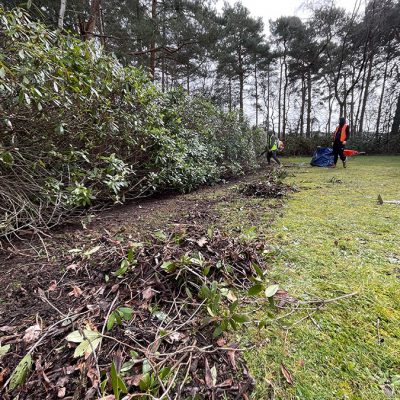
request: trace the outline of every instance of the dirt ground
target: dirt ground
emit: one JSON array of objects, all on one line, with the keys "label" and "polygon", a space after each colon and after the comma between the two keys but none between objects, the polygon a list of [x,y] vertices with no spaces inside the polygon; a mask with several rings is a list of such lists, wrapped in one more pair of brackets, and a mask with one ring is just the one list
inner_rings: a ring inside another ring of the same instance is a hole
[{"label": "dirt ground", "polygon": [[[231,236],[232,230],[240,235],[240,221],[229,220],[229,210],[236,207],[247,209],[248,221],[255,223],[260,217],[258,199],[247,201],[253,189],[258,196],[260,179],[264,178],[264,172],[235,181],[201,189],[189,194],[178,194],[135,202],[85,217],[80,221],[58,228],[41,237],[26,237],[12,243],[4,243],[0,256],[0,343],[13,346],[14,352],[6,355],[0,374],[0,386],[9,380],[11,372],[23,356],[41,336],[43,327],[47,327],[49,334],[36,357],[35,376],[22,388],[21,398],[31,398],[28,393],[34,388],[37,396],[45,396],[37,384],[43,382],[49,399],[59,390],[60,398],[93,398],[93,392],[99,385],[98,378],[87,392],[88,385],[82,382],[82,376],[87,375],[93,378],[90,365],[88,372],[82,373],[82,364],[76,364],[65,346],[65,337],[71,330],[71,325],[100,326],[112,308],[116,299],[138,311],[128,328],[145,333],[155,326],[149,311],[153,308],[146,298],[148,292],[163,293],[155,296],[157,307],[165,306],[168,298],[181,300],[182,290],[169,278],[161,281],[152,271],[154,260],[174,259],[199,250],[205,255],[204,265],[217,265],[219,260],[225,260],[236,269],[237,283],[222,269],[211,273],[238,288],[244,286],[252,264],[263,264],[258,255],[263,246],[258,243],[247,244],[237,242]],[[207,357],[191,354],[205,377],[200,378],[193,372],[197,387],[184,388],[188,393],[211,390],[215,393],[226,392],[226,387],[233,387],[233,397],[250,389],[253,382],[240,358],[230,363],[229,352],[209,356],[209,363],[217,361],[222,365],[219,375],[225,379],[218,385],[205,384],[210,371]],[[129,247],[144,246],[137,254],[140,268],[135,277],[114,277]],[[190,332],[180,333],[194,344],[206,346],[212,338],[212,332],[207,329],[199,336],[191,327]],[[281,192],[272,184],[267,189],[277,201],[270,206],[275,211],[281,203]],[[58,325],[61,317],[88,313],[87,318]],[[113,352],[106,344],[98,357],[105,365],[108,361],[103,351]],[[79,371],[73,380],[69,381],[66,365]],[[189,306],[180,326],[185,325],[191,311]],[[240,379],[235,378],[236,363],[241,365]],[[173,351],[175,345],[169,344],[164,351]],[[122,332],[117,331],[113,340],[118,341]],[[205,239],[210,228],[214,232],[211,238]],[[269,194],[262,190],[262,198]],[[153,336],[157,339],[158,327]],[[226,226],[230,232],[222,232]],[[80,386],[84,392],[76,392]],[[38,371],[44,374],[38,378]]]},{"label": "dirt ground", "polygon": [[[26,236],[11,243],[3,242],[4,249],[0,251],[0,286],[2,290],[0,296],[0,325],[24,318],[31,318],[39,311],[45,317],[54,311],[51,307],[37,300],[37,288],[47,289],[53,281],[59,281],[65,275],[65,269],[72,260],[71,249],[91,247],[91,243],[103,237],[113,238],[124,237],[133,240],[142,240],[147,234],[172,224],[183,223],[203,224],[210,223],[218,218],[215,208],[216,204],[227,201],[227,195],[232,196],[230,189],[240,181],[228,182],[220,186],[202,188],[190,194],[171,194],[164,198],[146,199],[128,204],[115,206],[108,210],[97,214],[93,214],[56,229],[41,238]],[[55,300],[61,309],[68,307],[63,298]],[[66,283],[63,278],[64,285],[73,285],[77,282]],[[244,181],[254,179],[254,177],[247,177]]]},{"label": "dirt ground", "polygon": [[[38,304],[34,299],[38,288],[46,289],[52,281],[57,281],[65,275],[65,268],[73,258],[70,249],[90,247],[91,243],[103,237],[114,238],[128,238],[132,240],[140,240],[150,233],[170,225],[186,223],[190,224],[215,225],[224,226],[220,218],[220,212],[216,210],[220,204],[234,204],[242,195],[233,189],[249,182],[250,190],[265,173],[261,172],[215,186],[202,188],[188,194],[170,194],[164,197],[145,199],[128,204],[115,206],[103,212],[89,215],[62,227],[58,227],[39,239],[28,235],[11,243],[3,242],[3,249],[0,248],[0,286],[3,290],[0,294],[0,325],[6,321],[10,323],[13,319],[30,318],[44,308],[53,311],[44,304]],[[62,308],[66,306],[63,298],[58,305]]]}]

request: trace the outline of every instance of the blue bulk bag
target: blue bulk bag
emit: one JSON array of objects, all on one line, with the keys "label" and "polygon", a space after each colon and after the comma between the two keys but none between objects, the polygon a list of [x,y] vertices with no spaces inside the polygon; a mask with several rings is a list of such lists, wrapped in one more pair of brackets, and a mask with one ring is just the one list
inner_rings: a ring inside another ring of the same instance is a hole
[{"label": "blue bulk bag", "polygon": [[325,167],[329,167],[333,165],[334,164],[333,159],[333,149],[329,147],[318,147],[314,154],[310,163],[312,166]]}]

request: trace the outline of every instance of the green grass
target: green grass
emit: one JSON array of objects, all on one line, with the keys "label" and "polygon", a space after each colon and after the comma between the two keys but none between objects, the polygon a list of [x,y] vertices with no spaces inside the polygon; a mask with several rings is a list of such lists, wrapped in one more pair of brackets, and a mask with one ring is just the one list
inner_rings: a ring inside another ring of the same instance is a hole
[{"label": "green grass", "polygon": [[[259,345],[246,355],[250,368],[258,383],[253,399],[305,399],[309,400],[357,399],[374,400],[400,397],[400,205],[378,205],[376,200],[379,193],[385,199],[400,199],[400,157],[361,156],[351,160],[345,170],[338,164],[338,169],[308,168],[309,159],[291,159],[290,162],[305,163],[301,168],[292,168],[296,175],[287,179],[299,187],[300,191],[292,195],[283,210],[283,216],[270,225],[260,218],[261,232],[266,231],[266,240],[274,247],[269,257],[271,268],[269,278],[302,302],[316,298],[333,298],[349,293],[357,292],[355,296],[328,304],[308,317],[306,311],[297,311],[289,317],[273,322],[260,332],[253,330],[246,339]],[[291,373],[294,381],[293,386],[287,383],[280,370],[282,362]],[[258,312],[260,318],[271,319],[266,309]],[[382,342],[378,343],[377,321]]]}]

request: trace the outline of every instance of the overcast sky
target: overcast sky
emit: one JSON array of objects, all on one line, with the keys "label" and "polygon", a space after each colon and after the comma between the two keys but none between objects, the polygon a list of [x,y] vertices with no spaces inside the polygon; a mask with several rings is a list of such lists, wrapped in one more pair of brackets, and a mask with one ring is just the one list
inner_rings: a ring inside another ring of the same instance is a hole
[{"label": "overcast sky", "polygon": [[[253,17],[262,17],[263,19],[266,31],[268,32],[269,28],[269,19],[275,20],[281,16],[291,16],[295,15],[301,18],[306,18],[308,14],[306,7],[304,5],[306,2],[311,3],[317,3],[317,1],[307,0],[241,0],[242,4],[249,9]],[[355,3],[364,5],[365,0],[335,0],[335,4],[348,10],[353,11]],[[221,10],[225,1],[231,4],[237,3],[237,0],[218,0],[217,4],[217,8]]]}]

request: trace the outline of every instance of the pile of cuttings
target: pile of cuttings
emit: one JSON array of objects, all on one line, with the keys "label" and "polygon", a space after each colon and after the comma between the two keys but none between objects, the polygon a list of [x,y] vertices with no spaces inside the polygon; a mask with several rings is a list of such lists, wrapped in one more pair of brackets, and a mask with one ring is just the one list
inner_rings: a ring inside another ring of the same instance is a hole
[{"label": "pile of cuttings", "polygon": [[281,198],[289,192],[295,191],[291,186],[281,182],[272,180],[263,180],[263,181],[247,183],[243,184],[239,186],[238,191],[246,196],[258,197],[267,198]]},{"label": "pile of cuttings", "polygon": [[283,197],[286,193],[296,191],[296,189],[289,185],[281,181],[289,175],[285,169],[279,169],[277,170],[271,170],[261,181],[255,182],[249,182],[242,184],[237,188],[238,192],[246,196],[258,197],[267,198],[279,198]]},{"label": "pile of cuttings", "polygon": [[20,399],[117,399],[146,398],[178,399],[185,398],[198,399],[247,398],[255,383],[247,370],[238,345],[228,341],[226,332],[236,330],[250,321],[249,316],[241,312],[240,292],[246,289],[254,290],[254,283],[266,270],[262,255],[264,244],[257,241],[248,242],[230,238],[216,230],[205,230],[199,226],[176,224],[169,232],[158,231],[141,243],[126,239],[117,240],[104,236],[93,241],[90,248],[70,249],[68,263],[63,266],[65,273],[59,281],[46,282],[31,295],[33,317],[28,321],[0,321],[0,385],[3,399],[10,399],[18,395]]}]

